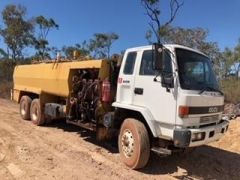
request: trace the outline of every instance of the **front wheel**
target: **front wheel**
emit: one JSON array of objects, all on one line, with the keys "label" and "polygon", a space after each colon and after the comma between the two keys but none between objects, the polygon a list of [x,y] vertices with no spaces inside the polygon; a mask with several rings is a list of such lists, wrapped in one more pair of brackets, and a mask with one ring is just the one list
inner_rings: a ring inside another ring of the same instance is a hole
[{"label": "front wheel", "polygon": [[149,136],[146,128],[143,123],[135,119],[130,118],[126,119],[125,119],[121,127],[121,128],[118,140],[118,145],[120,153],[120,155],[123,161],[126,165],[132,169],[139,169],[144,167],[147,163],[149,159],[150,153],[150,147]]}]

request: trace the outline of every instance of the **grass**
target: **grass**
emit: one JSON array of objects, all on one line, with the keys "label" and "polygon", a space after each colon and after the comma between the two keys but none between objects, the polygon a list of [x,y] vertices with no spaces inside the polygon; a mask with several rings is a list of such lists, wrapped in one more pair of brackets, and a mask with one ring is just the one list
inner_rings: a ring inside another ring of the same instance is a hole
[{"label": "grass", "polygon": [[222,89],[225,95],[225,100],[226,102],[239,103],[240,101],[240,80],[235,78],[228,78],[230,79],[223,80],[221,84],[222,84]]}]

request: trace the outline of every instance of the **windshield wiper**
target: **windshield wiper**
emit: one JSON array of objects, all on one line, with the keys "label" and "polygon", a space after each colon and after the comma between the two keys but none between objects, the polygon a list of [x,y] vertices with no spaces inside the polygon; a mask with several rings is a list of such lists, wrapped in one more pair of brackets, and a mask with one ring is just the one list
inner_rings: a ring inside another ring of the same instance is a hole
[{"label": "windshield wiper", "polygon": [[222,95],[223,95],[225,94],[221,91],[215,88],[207,86],[208,87],[205,87],[198,93],[201,94],[206,91],[213,91],[218,92]]}]

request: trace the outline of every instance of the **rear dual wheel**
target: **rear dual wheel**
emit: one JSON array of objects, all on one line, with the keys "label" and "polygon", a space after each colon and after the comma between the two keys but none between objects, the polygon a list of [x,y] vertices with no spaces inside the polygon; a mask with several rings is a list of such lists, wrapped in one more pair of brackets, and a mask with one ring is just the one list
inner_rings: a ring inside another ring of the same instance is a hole
[{"label": "rear dual wheel", "polygon": [[124,120],[123,124],[122,124],[120,132],[118,141],[118,145],[120,153],[120,155],[123,161],[126,165],[132,169],[139,169],[144,167],[147,163],[149,159],[150,153],[150,144],[149,139],[148,132],[146,128],[143,123],[135,119],[129,118],[125,120]]},{"label": "rear dual wheel", "polygon": [[31,104],[30,110],[30,114],[31,120],[33,123],[34,124],[39,126],[44,124],[44,112],[42,112],[42,108],[40,102],[40,100],[38,99],[34,99]]},{"label": "rear dual wheel", "polygon": [[28,96],[22,96],[20,102],[20,114],[22,118],[22,119],[27,120],[31,120],[33,123],[34,124],[39,126],[40,125],[44,124],[44,114],[43,114],[41,106],[40,101],[39,99],[35,99],[33,100]]},{"label": "rear dual wheel", "polygon": [[28,96],[22,96],[20,102],[20,114],[22,118],[22,119],[26,120],[30,120],[30,109],[32,101],[32,99]]}]

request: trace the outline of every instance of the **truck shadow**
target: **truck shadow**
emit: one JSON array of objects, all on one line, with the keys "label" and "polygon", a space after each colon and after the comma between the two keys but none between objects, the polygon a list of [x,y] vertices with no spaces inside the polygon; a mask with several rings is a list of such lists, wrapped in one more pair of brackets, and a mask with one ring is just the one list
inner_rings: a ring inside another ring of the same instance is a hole
[{"label": "truck shadow", "polygon": [[61,129],[64,131],[68,132],[72,132],[76,133],[84,140],[91,143],[96,145],[97,146],[104,148],[110,152],[113,153],[117,153],[119,152],[117,146],[117,139],[106,141],[98,141],[96,138],[96,137],[95,133],[80,127],[71,124],[67,124],[66,125],[65,120],[57,120],[50,123],[45,126],[51,128],[56,128]]},{"label": "truck shadow", "polygon": [[175,155],[164,157],[160,157],[159,155],[152,153],[148,165],[140,171],[146,174],[158,175],[161,174],[171,174],[174,178],[179,179],[236,179],[236,180],[240,178],[240,154],[235,153],[209,146],[203,146],[198,148],[193,152],[189,154],[179,155]]}]

